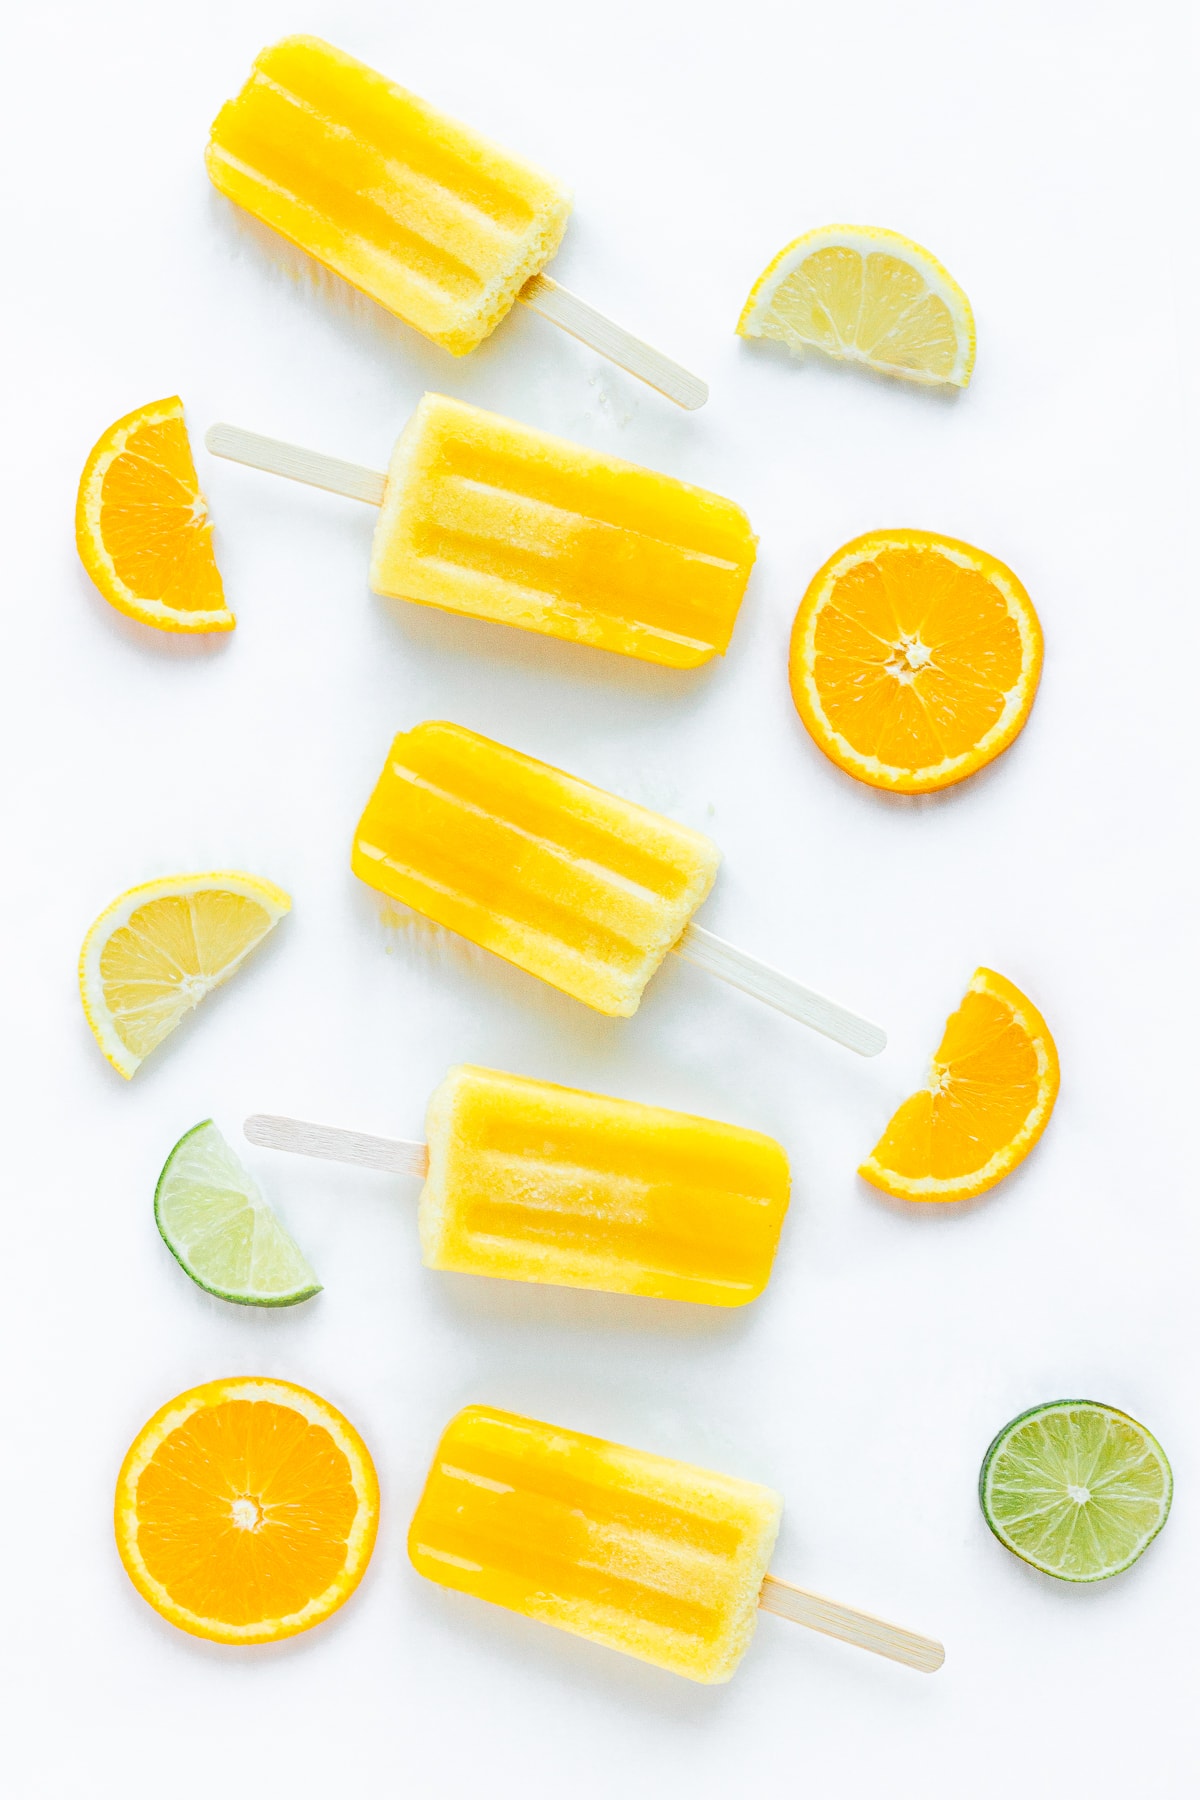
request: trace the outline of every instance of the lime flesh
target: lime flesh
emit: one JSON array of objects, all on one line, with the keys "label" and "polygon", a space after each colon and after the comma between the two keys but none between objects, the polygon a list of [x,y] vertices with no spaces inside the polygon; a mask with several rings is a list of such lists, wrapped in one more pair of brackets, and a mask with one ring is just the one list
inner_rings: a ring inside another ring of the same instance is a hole
[{"label": "lime flesh", "polygon": [[1117,1573],[1134,1563],[1165,1524],[1173,1488],[1170,1464],[1156,1439],[1134,1419],[1115,1408],[1087,1400],[1061,1400],[1033,1408],[1006,1424],[989,1446],[980,1472],[979,1499],[988,1526],[1009,1550],[1043,1572],[1071,1582],[1093,1582]]},{"label": "lime flesh", "polygon": [[244,1169],[212,1122],[205,1121],[188,1131],[173,1148],[161,1173],[155,1195],[155,1216],[161,1236],[185,1272],[201,1287],[220,1298],[240,1304],[274,1306],[297,1304],[319,1292],[321,1283],[248,1172]]}]

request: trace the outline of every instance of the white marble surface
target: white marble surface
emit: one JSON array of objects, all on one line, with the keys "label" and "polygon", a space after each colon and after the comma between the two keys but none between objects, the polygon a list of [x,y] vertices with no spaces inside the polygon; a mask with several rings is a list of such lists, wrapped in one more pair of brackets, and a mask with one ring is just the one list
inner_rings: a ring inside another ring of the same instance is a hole
[{"label": "white marble surface", "polygon": [[[1186,1793],[1197,1567],[1195,1352],[1195,553],[1181,384],[1195,352],[1184,5],[856,0],[825,10],[777,0],[618,0],[597,8],[209,0],[203,8],[57,0],[9,20],[7,199],[4,749],[5,1423],[4,1755],[15,1800],[158,1795],[683,1796],[796,1792],[837,1798]],[[378,467],[423,389],[435,387],[735,495],[762,533],[761,558],[728,659],[688,677],[370,596],[368,510],[198,455],[238,629],[229,639],[181,645],[122,621],[77,566],[70,523],[78,470],[100,429],[139,402],[180,391],[195,440],[220,417]],[[189,1286],[154,1231],[152,1186],[171,1143],[209,1113],[230,1135],[257,1109],[418,1136],[425,1098],[447,1064],[465,1058],[729,1117],[778,1133],[793,1155],[797,1194],[769,1295],[736,1315],[428,1274],[418,1263],[411,1184],[246,1150],[327,1285],[317,1302],[281,1315],[232,1309]],[[404,1531],[438,1429],[469,1400],[507,1406],[773,1483],[789,1497],[777,1572],[945,1637],[946,1669],[928,1680],[767,1618],[733,1685],[710,1691],[420,1582],[405,1562]],[[703,922],[889,1025],[887,1054],[866,1064],[681,964],[662,973],[633,1022],[606,1021],[463,944],[420,926],[388,929],[347,868],[348,835],[395,728],[445,714],[712,832],[728,860]],[[264,42],[315,29],[573,181],[578,210],[553,274],[711,380],[711,405],[685,416],[530,315],[513,317],[468,361],[452,361],[245,220],[209,190],[200,158],[210,118]],[[161,1400],[204,1378],[259,1371],[312,1385],[350,1413],[377,1455],[385,1506],[375,1559],[358,1597],[329,1625],[272,1652],[205,1646],[160,1623],[127,1583],[111,1544],[111,1487],[124,1446]],[[1024,737],[982,777],[931,800],[889,800],[841,776],[813,747],[791,708],[784,673],[790,619],[812,570],[853,533],[903,523],[962,535],[1012,563],[1037,603],[1048,639],[1044,685]],[[983,1202],[951,1211],[886,1203],[853,1174],[980,961],[1026,987],[1054,1026],[1065,1072],[1058,1114],[1030,1163]],[[731,326],[757,270],[792,235],[835,218],[891,225],[931,245],[975,301],[980,355],[972,389],[948,398],[739,343]],[[1050,1583],[1003,1553],[975,1505],[977,1464],[995,1428],[1031,1402],[1081,1392],[1143,1417],[1173,1456],[1179,1493],[1168,1530],[1132,1573],[1090,1591]],[[73,968],[85,925],[120,888],[163,872],[227,865],[259,871],[291,890],[296,908],[260,957],[125,1086],[102,1061],[80,1015]]]}]

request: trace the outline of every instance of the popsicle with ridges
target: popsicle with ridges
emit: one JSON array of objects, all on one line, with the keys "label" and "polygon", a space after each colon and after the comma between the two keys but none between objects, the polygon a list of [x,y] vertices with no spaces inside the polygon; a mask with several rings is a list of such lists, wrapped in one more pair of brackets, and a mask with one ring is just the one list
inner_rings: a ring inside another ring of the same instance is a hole
[{"label": "popsicle with ridges", "polygon": [[749,1644],[760,1606],[925,1672],[937,1669],[945,1656],[941,1644],[784,1583],[767,1573],[782,1514],[782,1498],[770,1488],[521,1416],[475,1405],[457,1414],[443,1434],[409,1531],[409,1557],[418,1572],[433,1581],[707,1684],[728,1681]]},{"label": "popsicle with ridges", "polygon": [[212,182],[223,194],[445,349],[464,355],[488,336],[518,298],[688,409],[707,399],[706,385],[541,274],[560,244],[572,203],[566,186],[319,38],[297,34],[262,50],[240,92],[222,107],[212,126],[205,162]]}]

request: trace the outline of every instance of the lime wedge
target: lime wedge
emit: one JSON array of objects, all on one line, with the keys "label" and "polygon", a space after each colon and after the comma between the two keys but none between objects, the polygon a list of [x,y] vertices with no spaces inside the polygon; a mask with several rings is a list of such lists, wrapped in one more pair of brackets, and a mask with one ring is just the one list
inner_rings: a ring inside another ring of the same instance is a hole
[{"label": "lime wedge", "polygon": [[1099,1581],[1131,1566],[1161,1529],[1170,1510],[1173,1482],[1169,1462],[1155,1438],[1133,1418],[1110,1406],[1086,1400],[1062,1400],[1032,1408],[1008,1423],[990,1444],[980,1471],[979,1496],[984,1516],[993,1533],[1016,1555],[1047,1574],[1072,1582]]},{"label": "lime wedge", "polygon": [[159,1177],[155,1197],[155,1218],[163,1239],[185,1272],[203,1289],[227,1301],[250,1305],[283,1306],[306,1300],[321,1290],[313,1271],[247,1171],[241,1165],[210,1119],[195,1126],[175,1144]]}]

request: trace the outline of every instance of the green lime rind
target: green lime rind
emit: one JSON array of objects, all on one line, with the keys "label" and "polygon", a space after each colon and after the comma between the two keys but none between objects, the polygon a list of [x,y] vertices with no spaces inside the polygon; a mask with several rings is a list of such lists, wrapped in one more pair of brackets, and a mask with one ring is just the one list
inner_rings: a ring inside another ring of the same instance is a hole
[{"label": "green lime rind", "polygon": [[1087,1400],[1061,1400],[1030,1408],[1006,1424],[988,1447],[980,1470],[979,1499],[986,1522],[999,1541],[1021,1559],[1053,1577],[1075,1583],[1097,1582],[1123,1571],[1139,1558],[1165,1523],[1172,1503],[1173,1479],[1170,1465],[1158,1441],[1139,1422],[1114,1407]]},{"label": "green lime rind", "polygon": [[231,1303],[260,1306],[290,1306],[308,1299],[321,1290],[320,1281],[248,1172],[244,1169],[210,1119],[191,1128],[174,1146],[160,1175],[155,1194],[155,1218],[162,1238],[186,1274],[205,1291]]}]

